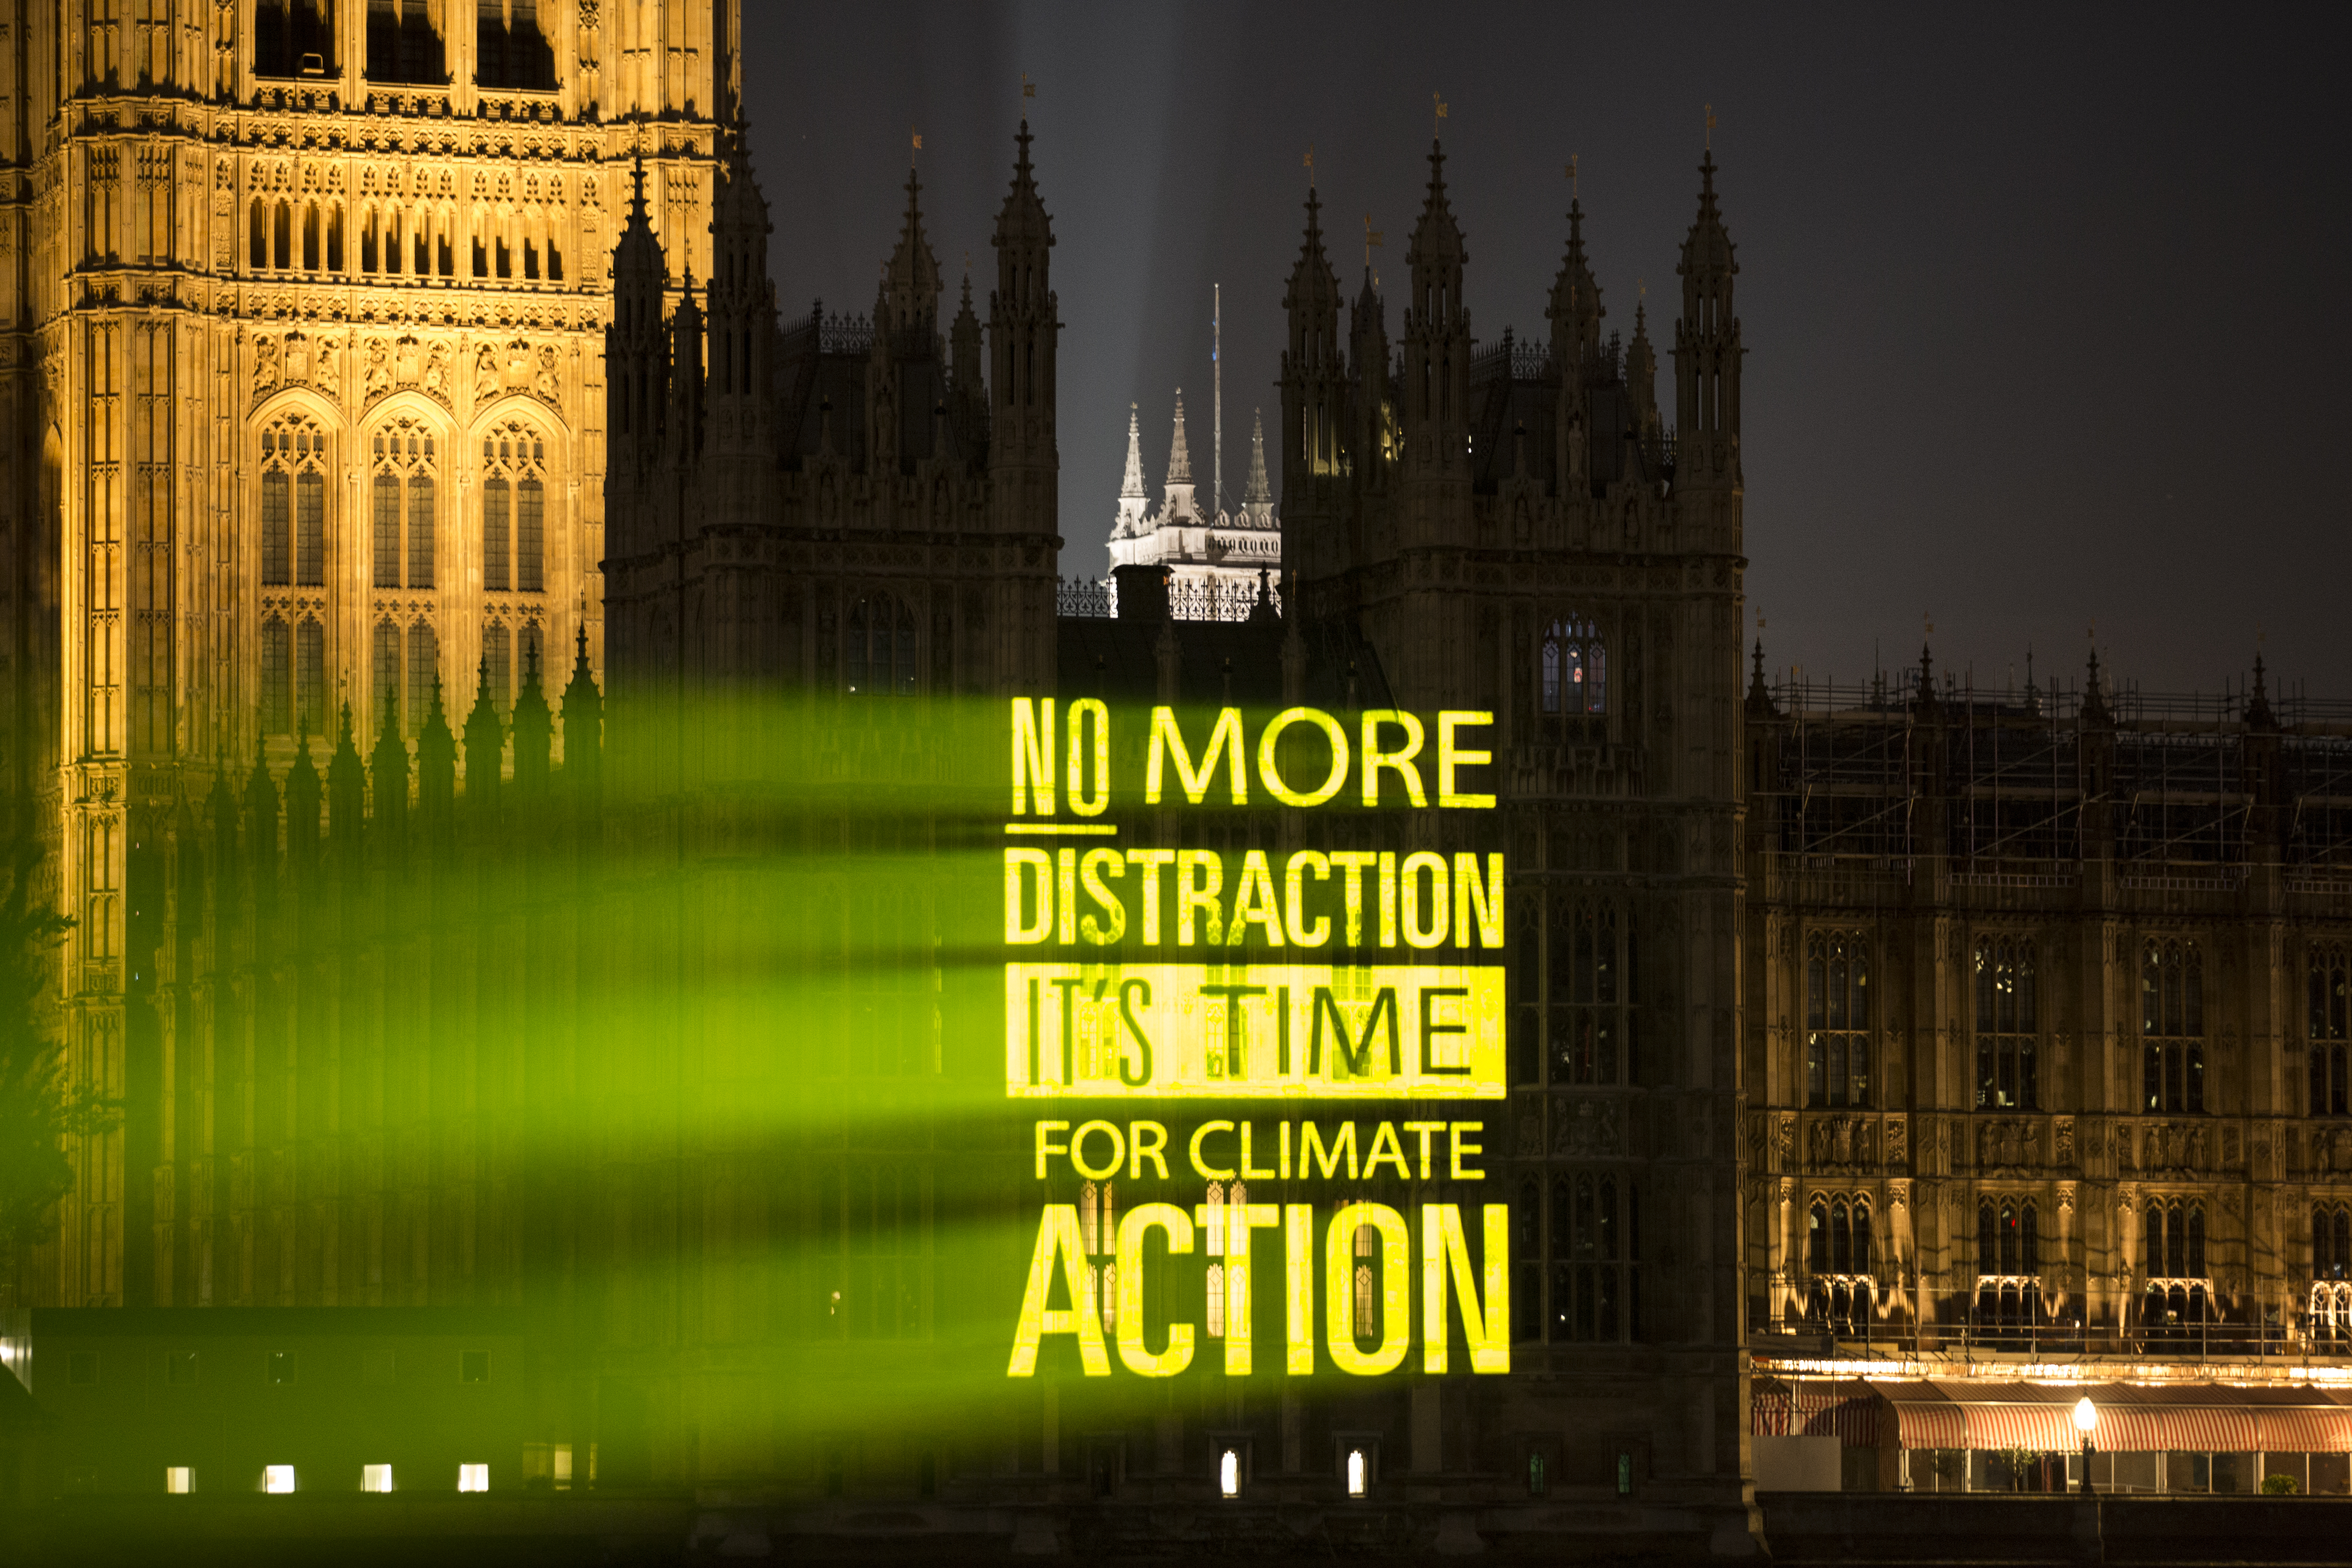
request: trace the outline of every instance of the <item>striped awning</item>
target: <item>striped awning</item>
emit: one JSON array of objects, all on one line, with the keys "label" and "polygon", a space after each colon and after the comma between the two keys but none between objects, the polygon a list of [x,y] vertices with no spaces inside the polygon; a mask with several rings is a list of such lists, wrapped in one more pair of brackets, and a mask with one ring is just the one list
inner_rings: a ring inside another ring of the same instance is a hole
[{"label": "striped awning", "polygon": [[1840,1437],[1848,1447],[1894,1444],[1906,1449],[2026,1449],[2042,1452],[2072,1451],[2083,1441],[2072,1420],[2074,1405],[2087,1394],[2098,1415],[2091,1441],[2103,1452],[2352,1452],[2352,1398],[2308,1387],[2230,1387],[2222,1385],[2036,1384],[1951,1380],[1907,1382],[1793,1379],[1773,1386],[1770,1416],[1759,1406],[1759,1420],[1772,1419],[1774,1431]]}]

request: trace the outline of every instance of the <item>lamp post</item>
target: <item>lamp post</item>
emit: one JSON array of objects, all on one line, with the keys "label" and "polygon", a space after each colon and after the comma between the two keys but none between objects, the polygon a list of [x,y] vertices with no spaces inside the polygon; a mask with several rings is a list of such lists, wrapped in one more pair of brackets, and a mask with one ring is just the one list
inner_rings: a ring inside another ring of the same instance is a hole
[{"label": "lamp post", "polygon": [[2091,1495],[2095,1489],[2091,1470],[2091,1460],[2094,1450],[2092,1436],[2097,1419],[2097,1412],[2092,1400],[2086,1395],[2079,1399],[2073,1411],[2073,1420],[2081,1436],[2083,1467],[2080,1490],[2083,1495]]}]

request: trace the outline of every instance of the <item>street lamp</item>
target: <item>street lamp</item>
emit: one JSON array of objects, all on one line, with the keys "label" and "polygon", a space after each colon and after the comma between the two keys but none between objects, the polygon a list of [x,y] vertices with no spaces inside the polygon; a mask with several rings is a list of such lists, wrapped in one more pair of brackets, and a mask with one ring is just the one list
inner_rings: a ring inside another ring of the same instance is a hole
[{"label": "street lamp", "polygon": [[2080,1490],[2085,1496],[2095,1491],[2091,1470],[2091,1459],[2094,1450],[2091,1438],[2097,1421],[2097,1413],[2092,1400],[2086,1395],[2079,1399],[2073,1411],[2073,1420],[2081,1436],[2083,1465]]}]

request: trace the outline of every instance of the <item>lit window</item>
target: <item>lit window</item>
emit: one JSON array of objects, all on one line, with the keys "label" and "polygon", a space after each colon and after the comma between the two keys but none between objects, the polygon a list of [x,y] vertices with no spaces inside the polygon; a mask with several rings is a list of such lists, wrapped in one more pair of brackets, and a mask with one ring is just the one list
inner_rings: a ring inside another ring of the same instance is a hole
[{"label": "lit window", "polygon": [[570,1445],[557,1445],[552,1451],[552,1479],[555,1489],[569,1489],[572,1484],[573,1450]]},{"label": "lit window", "polygon": [[1594,626],[1578,617],[1556,621],[1548,628],[1542,643],[1539,675],[1539,700],[1545,715],[1597,715],[1606,711],[1606,649]]},{"label": "lit window", "polygon": [[363,1465],[362,1491],[374,1493],[388,1493],[394,1491],[393,1467],[387,1463]]},{"label": "lit window", "polygon": [[1240,1489],[1240,1456],[1237,1448],[1228,1447],[1222,1451],[1219,1465],[1219,1481],[1221,1495],[1226,1498],[1237,1498]]},{"label": "lit window", "polygon": [[290,1465],[271,1465],[265,1468],[263,1490],[271,1494],[290,1494],[296,1490],[295,1468]]},{"label": "lit window", "polygon": [[1351,1497],[1364,1497],[1367,1489],[1367,1472],[1366,1457],[1362,1448],[1351,1448],[1347,1454],[1347,1494]]},{"label": "lit window", "polygon": [[1867,940],[1855,933],[1814,933],[1808,942],[1806,1096],[1810,1107],[1867,1107],[1870,1103],[1870,951]]},{"label": "lit window", "polygon": [[486,1463],[463,1463],[459,1467],[458,1491],[463,1492],[485,1492],[488,1489],[488,1467]]},{"label": "lit window", "polygon": [[166,1492],[174,1495],[188,1494],[192,1489],[192,1472],[188,1466],[167,1467],[166,1475]]}]

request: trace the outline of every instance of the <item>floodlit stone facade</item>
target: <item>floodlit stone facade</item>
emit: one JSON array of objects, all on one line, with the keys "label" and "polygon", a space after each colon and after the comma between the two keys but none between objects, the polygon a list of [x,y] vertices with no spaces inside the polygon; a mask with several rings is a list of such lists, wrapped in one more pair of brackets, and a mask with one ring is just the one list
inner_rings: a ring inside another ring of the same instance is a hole
[{"label": "floodlit stone facade", "polygon": [[736,7],[497,0],[244,0],[218,5],[18,3],[7,6],[5,250],[7,330],[0,384],[10,432],[0,510],[11,554],[5,643],[12,783],[47,796],[58,909],[75,921],[61,959],[66,1036],[76,1078],[131,1100],[124,1126],[76,1150],[80,1174],[36,1291],[61,1306],[142,1302],[160,1288],[142,1237],[175,1201],[149,1171],[176,1156],[152,1097],[176,1064],[150,997],[165,911],[163,838],[177,809],[262,760],[281,780],[304,744],[321,766],[337,727],[417,737],[436,693],[455,722],[484,692],[503,716],[534,664],[569,666],[580,632],[601,665],[609,260],[639,156],[650,188],[647,220],[671,237],[669,285],[709,268],[709,219],[723,127],[737,114]]}]

